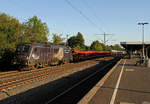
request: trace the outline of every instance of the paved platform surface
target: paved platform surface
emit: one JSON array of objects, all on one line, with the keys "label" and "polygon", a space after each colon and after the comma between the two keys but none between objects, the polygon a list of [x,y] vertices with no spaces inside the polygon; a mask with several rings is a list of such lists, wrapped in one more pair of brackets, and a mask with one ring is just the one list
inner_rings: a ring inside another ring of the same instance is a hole
[{"label": "paved platform surface", "polygon": [[103,85],[97,92],[90,101],[89,104],[150,104],[150,68],[148,68],[140,66],[135,66],[135,64],[137,60],[135,59],[122,59],[120,63],[109,77],[105,82]]}]

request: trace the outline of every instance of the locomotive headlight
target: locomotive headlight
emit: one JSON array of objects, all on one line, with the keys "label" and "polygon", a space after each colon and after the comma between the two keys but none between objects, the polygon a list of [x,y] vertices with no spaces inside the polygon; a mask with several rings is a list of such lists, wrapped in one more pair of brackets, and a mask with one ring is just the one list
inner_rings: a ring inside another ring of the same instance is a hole
[{"label": "locomotive headlight", "polygon": [[27,56],[23,56],[24,59],[29,59],[29,57]]}]

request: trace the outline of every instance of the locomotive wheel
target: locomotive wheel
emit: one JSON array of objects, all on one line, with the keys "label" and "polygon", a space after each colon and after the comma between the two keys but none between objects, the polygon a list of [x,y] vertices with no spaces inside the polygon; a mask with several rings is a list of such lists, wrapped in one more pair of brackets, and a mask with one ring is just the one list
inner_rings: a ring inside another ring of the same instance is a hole
[{"label": "locomotive wheel", "polygon": [[67,60],[63,60],[64,65],[65,64],[70,62],[70,60],[66,59]]},{"label": "locomotive wheel", "polygon": [[40,68],[44,67],[43,66],[43,63],[39,63],[38,66]]},{"label": "locomotive wheel", "polygon": [[63,60],[63,64],[66,64],[68,62],[65,60]]}]

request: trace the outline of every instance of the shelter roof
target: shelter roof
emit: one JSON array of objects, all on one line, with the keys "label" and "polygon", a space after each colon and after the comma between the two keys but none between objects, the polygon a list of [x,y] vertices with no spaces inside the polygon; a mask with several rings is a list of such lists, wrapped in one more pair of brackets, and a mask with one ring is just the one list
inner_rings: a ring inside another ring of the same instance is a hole
[{"label": "shelter roof", "polygon": [[[142,49],[143,44],[142,43],[141,41],[136,41],[138,42],[120,42],[120,45],[124,47],[125,49],[130,50],[138,50]],[[147,41],[145,42],[144,43],[145,48],[150,47],[150,41]]]}]

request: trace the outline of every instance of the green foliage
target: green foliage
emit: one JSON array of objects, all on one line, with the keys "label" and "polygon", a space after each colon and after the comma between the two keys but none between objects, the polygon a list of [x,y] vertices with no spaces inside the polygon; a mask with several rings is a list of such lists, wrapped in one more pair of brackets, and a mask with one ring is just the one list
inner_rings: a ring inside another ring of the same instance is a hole
[{"label": "green foliage", "polygon": [[[0,67],[3,63],[4,66],[4,64],[8,65],[12,64],[12,61],[14,57],[15,52],[10,49],[4,49],[3,52],[3,54],[0,61]],[[2,50],[1,49],[1,51],[2,51]]]},{"label": "green foliage", "polygon": [[73,48],[76,50],[82,50],[82,48],[78,45],[77,45]]},{"label": "green foliage", "polygon": [[1,50],[3,47],[4,49],[7,48],[15,48],[13,47],[17,44],[15,43],[18,43],[18,37],[20,36],[21,32],[21,26],[18,20],[15,18],[5,14],[6,13],[2,13],[1,15],[0,13],[0,36],[1,42],[0,40],[1,48],[0,46]]},{"label": "green foliage", "polygon": [[101,43],[97,40],[95,42],[94,40],[90,47],[91,50],[95,50],[99,51],[103,50],[103,47]]},{"label": "green foliage", "polygon": [[85,46],[85,48],[87,51],[90,50],[90,46]]},{"label": "green foliage", "polygon": [[70,37],[67,41],[68,45],[72,48],[79,50],[85,50],[85,48],[86,48],[84,44],[84,40],[83,36],[79,31],[78,34],[75,36]]},{"label": "green foliage", "polygon": [[100,42],[98,43],[102,46],[102,50],[105,50],[105,46],[104,43],[100,43]]},{"label": "green foliage", "polygon": [[115,44],[114,46],[110,46],[112,50],[116,50],[120,51],[125,50],[119,46],[121,45]]},{"label": "green foliage", "polygon": [[48,28],[45,22],[44,24],[40,19],[39,20],[37,16],[35,16],[33,17],[28,19],[28,21],[23,24],[24,34],[22,34],[22,41],[28,42],[31,41],[35,40],[39,42],[47,42],[48,39],[47,39],[49,32]]},{"label": "green foliage", "polygon": [[84,45],[84,41],[83,36],[79,31],[76,37],[76,40],[80,47],[83,47]]},{"label": "green foliage", "polygon": [[60,45],[65,44],[63,42],[64,38],[61,37],[62,35],[53,34],[53,44],[56,45]]},{"label": "green foliage", "polygon": [[111,51],[111,47],[107,45],[105,47],[105,51]]},{"label": "green foliage", "polygon": [[70,46],[72,48],[74,48],[75,47],[77,43],[76,36],[74,36],[70,37],[67,41],[69,47]]},{"label": "green foliage", "polygon": [[7,57],[5,57],[7,53],[7,56],[9,52],[10,54],[8,55],[12,55],[11,52],[12,54],[15,50],[15,47],[17,43],[19,43],[18,37],[19,39],[21,32],[21,25],[17,19],[8,15],[4,13],[3,13],[1,14],[0,15],[0,59],[1,59],[5,60],[4,59],[8,61],[11,57],[5,58]]},{"label": "green foliage", "polygon": [[1,13],[0,16],[0,64],[5,63],[9,64],[11,61],[14,55],[15,49],[17,44],[21,42],[29,42],[33,40],[35,40],[41,42],[47,42],[48,39],[47,39],[49,32],[48,28],[46,24],[47,23],[42,23],[40,19],[37,18],[37,16],[35,16],[32,18],[28,19],[28,21],[22,24],[18,22],[20,21],[15,18],[4,13]]}]

